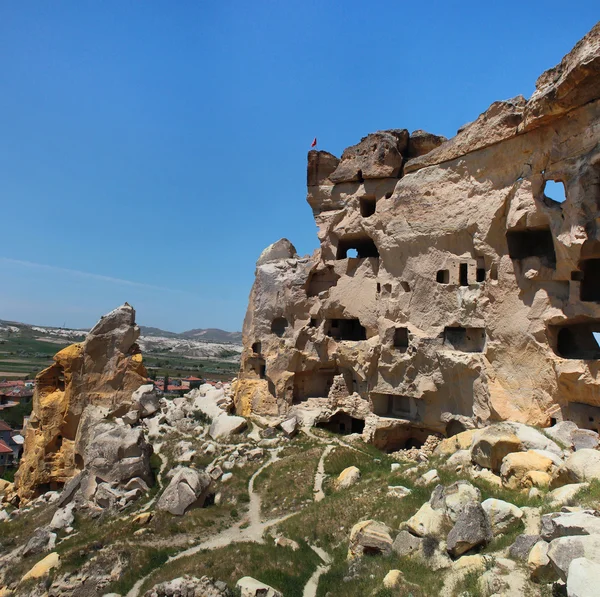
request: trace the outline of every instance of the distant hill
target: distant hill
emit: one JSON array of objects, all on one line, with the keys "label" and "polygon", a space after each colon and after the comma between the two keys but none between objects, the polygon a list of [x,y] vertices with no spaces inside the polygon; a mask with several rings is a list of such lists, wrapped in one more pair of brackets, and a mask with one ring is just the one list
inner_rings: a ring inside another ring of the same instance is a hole
[{"label": "distant hill", "polygon": [[242,344],[242,332],[228,332],[217,328],[201,329],[194,329],[180,333],[169,332],[155,327],[140,326],[142,336],[159,337],[169,338],[188,339],[205,342],[216,343],[221,343]]},{"label": "distant hill", "polygon": [[183,332],[181,336],[192,339],[210,342],[215,342],[239,344],[242,343],[242,332],[229,332],[215,328],[210,328],[208,329],[195,329]]}]

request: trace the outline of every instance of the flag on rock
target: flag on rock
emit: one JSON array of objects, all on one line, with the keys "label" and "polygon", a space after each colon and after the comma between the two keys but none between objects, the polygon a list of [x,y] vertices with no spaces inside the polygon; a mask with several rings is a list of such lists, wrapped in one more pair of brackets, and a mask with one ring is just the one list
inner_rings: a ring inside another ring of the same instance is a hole
[{"label": "flag on rock", "polygon": [[311,147],[315,147],[317,144],[317,138],[315,137],[312,142]]}]

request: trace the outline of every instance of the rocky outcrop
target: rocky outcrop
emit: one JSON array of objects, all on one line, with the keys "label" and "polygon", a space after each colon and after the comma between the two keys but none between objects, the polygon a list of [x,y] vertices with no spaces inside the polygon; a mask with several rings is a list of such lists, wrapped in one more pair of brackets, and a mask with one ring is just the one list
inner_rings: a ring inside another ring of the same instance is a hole
[{"label": "rocky outcrop", "polygon": [[[312,256],[299,257],[289,240],[273,244],[259,259],[244,326],[244,350],[239,378],[234,388],[237,414],[276,417],[295,416],[305,424],[319,424],[335,431],[362,433],[364,439],[390,451],[423,442],[432,433],[450,436],[501,420],[545,427],[572,420],[581,428],[597,431],[600,418],[600,380],[595,362],[600,356],[594,333],[600,331],[600,234],[596,220],[597,185],[600,178],[600,88],[597,80],[600,61],[600,28],[598,24],[556,67],[541,76],[530,101],[521,96],[496,103],[447,141],[419,130],[410,135],[404,128],[375,132],[343,152],[340,159],[326,152],[310,151],[308,157],[308,201],[317,224],[320,247]],[[479,459],[497,474],[506,453],[503,441],[523,443],[525,450],[533,449],[514,427],[492,445],[480,444]],[[547,190],[550,181],[558,182],[566,190],[564,203]],[[570,439],[583,448],[596,447],[596,435]],[[545,470],[523,483],[543,485]]]},{"label": "rocky outcrop", "polygon": [[21,500],[29,500],[41,491],[60,488],[79,471],[83,469],[82,451],[76,449],[80,423],[84,410],[89,406],[102,409],[113,417],[125,415],[135,403],[133,393],[146,382],[147,376],[136,341],[140,332],[135,322],[135,311],[130,305],[125,304],[100,319],[88,335],[83,343],[70,345],[57,353],[54,358],[54,364],[37,375],[33,403],[33,411],[25,430],[25,440],[23,457],[16,478],[16,490]]}]

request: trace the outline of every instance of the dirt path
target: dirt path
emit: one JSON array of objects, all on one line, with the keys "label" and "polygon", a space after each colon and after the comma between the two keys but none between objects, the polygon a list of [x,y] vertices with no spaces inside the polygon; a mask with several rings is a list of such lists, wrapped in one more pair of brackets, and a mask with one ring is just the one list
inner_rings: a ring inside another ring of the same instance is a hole
[{"label": "dirt path", "polygon": [[[216,535],[177,554],[170,557],[165,566],[172,562],[199,552],[199,551],[216,549],[227,546],[233,543],[246,542],[264,543],[263,537],[265,530],[280,523],[297,513],[293,513],[280,517],[262,521],[261,512],[261,497],[254,489],[254,481],[263,470],[278,460],[280,449],[278,448],[270,451],[270,458],[251,477],[248,484],[248,491],[250,500],[248,512],[238,523]],[[125,597],[138,597],[143,583],[160,568],[157,568],[144,578],[138,580]]]},{"label": "dirt path", "polygon": [[318,583],[320,576],[328,571],[331,565],[332,559],[330,555],[322,549],[314,545],[310,545],[311,549],[320,557],[324,564],[317,567],[315,571],[311,576],[304,587],[303,593],[303,597],[316,597],[318,587]]},{"label": "dirt path", "polygon": [[333,444],[329,444],[324,449],[318,464],[317,470],[315,476],[313,493],[314,491],[314,501],[318,502],[325,498],[325,495],[322,488],[325,475],[324,468],[325,460],[328,455],[335,447]]}]

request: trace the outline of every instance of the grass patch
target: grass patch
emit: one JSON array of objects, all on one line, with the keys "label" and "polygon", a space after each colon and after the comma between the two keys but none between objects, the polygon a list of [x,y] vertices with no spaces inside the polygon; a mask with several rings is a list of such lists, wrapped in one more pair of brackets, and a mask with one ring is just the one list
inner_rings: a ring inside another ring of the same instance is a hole
[{"label": "grass patch", "polygon": [[321,448],[313,447],[306,451],[298,450],[265,468],[255,480],[255,489],[261,495],[264,515],[276,516],[298,510],[308,501],[312,500],[314,475],[322,452]]},{"label": "grass patch", "polygon": [[266,544],[246,543],[233,544],[219,550],[205,551],[171,562],[151,576],[143,585],[141,594],[157,583],[167,581],[185,574],[192,574],[199,577],[205,575],[226,582],[230,588],[234,588],[240,577],[251,576],[276,588],[287,597],[302,597],[304,586],[320,562],[319,558],[304,542],[298,551],[294,551],[290,548],[278,547],[270,542]]},{"label": "grass patch", "polygon": [[573,500],[575,504],[584,508],[600,509],[600,481],[596,480],[592,480],[587,488],[583,488],[579,490]]}]

